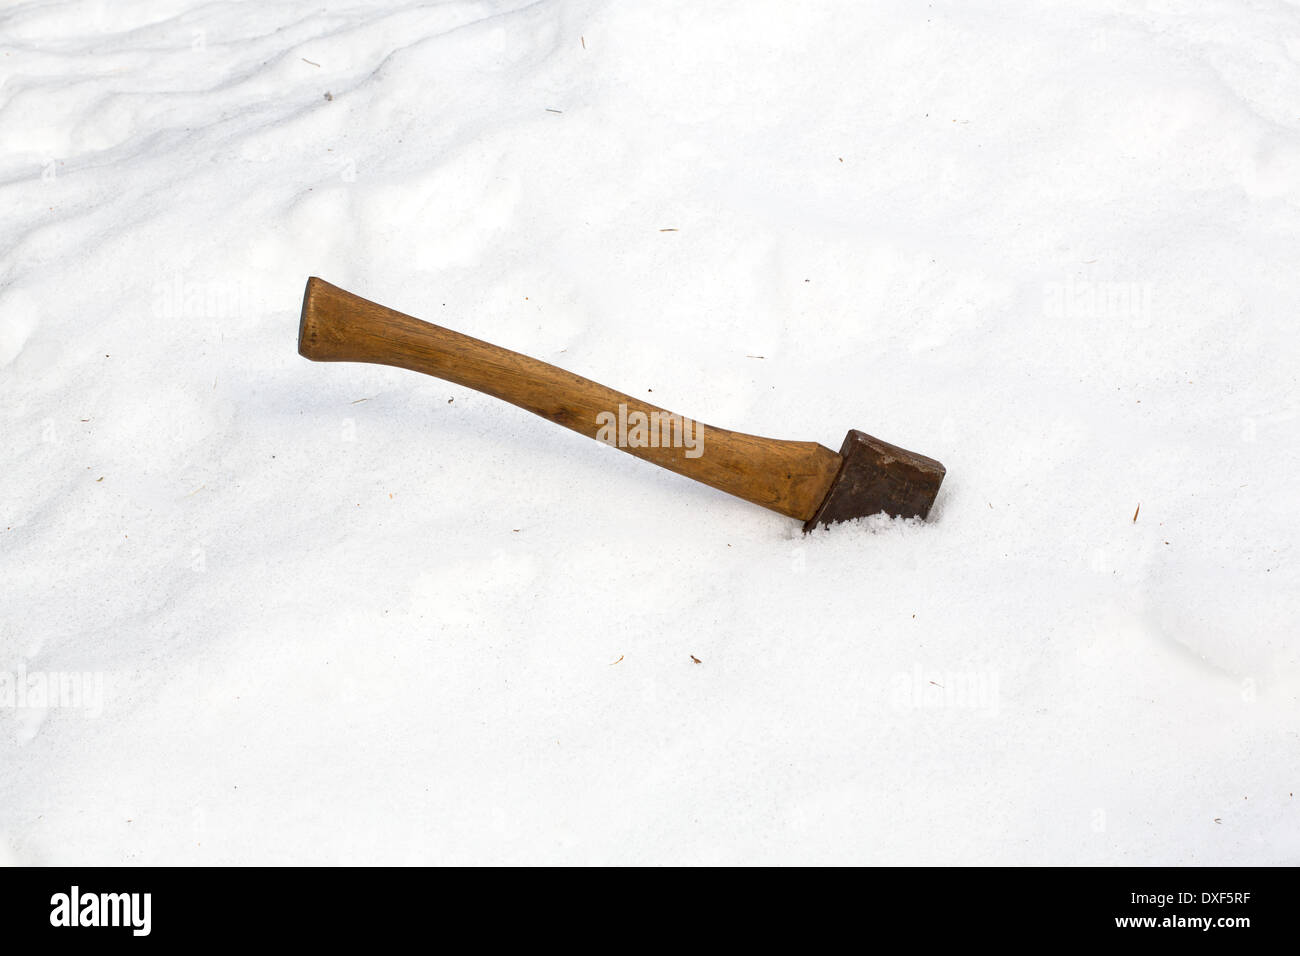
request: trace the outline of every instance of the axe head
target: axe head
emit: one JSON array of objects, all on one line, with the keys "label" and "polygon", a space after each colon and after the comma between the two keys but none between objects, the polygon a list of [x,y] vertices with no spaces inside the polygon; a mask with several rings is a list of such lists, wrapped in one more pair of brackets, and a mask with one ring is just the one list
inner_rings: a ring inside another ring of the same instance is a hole
[{"label": "axe head", "polygon": [[893,445],[856,430],[850,430],[841,449],[842,464],[822,503],[802,529],[806,533],[821,525],[872,515],[883,511],[892,516],[926,518],[947,470],[940,462]]}]

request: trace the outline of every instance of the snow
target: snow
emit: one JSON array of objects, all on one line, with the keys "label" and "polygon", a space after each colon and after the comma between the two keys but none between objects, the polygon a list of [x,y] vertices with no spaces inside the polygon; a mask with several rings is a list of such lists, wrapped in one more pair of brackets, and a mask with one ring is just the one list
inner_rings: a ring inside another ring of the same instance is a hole
[{"label": "snow", "polygon": [[[0,417],[5,467],[0,482],[0,858],[19,864],[516,863],[1298,864],[1298,502],[1297,303],[1300,299],[1300,8],[1291,2],[717,3],[508,2],[372,3],[27,0],[0,11]],[[802,537],[797,523],[649,466],[481,395],[399,369],[309,363],[295,354],[299,301],[309,275],[726,428],[831,446],[853,427],[942,460],[949,473],[929,523],[869,519]]]}]

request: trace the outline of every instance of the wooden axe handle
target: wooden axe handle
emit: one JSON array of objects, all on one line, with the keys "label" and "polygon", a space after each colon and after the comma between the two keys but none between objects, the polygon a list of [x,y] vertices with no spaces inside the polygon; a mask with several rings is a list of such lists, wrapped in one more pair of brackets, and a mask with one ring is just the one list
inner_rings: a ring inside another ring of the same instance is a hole
[{"label": "wooden axe handle", "polygon": [[[306,285],[299,331],[299,354],[314,361],[349,361],[388,365],[424,373],[499,398],[594,439],[599,436],[602,413],[618,416],[622,404],[629,419],[636,413],[670,415],[667,411],[541,361],[423,321],[379,305],[312,276]],[[637,457],[785,515],[807,521],[821,505],[842,463],[841,455],[817,443],[769,439],[697,424],[698,457],[688,456],[689,448],[664,444],[642,447],[618,446]]]}]

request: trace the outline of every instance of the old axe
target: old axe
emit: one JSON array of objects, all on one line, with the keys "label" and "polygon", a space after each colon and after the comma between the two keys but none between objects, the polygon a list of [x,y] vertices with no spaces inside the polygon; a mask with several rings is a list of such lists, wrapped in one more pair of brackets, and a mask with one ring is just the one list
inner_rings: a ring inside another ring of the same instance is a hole
[{"label": "old axe", "polygon": [[944,466],[930,458],[899,448],[856,430],[850,430],[838,454],[818,443],[770,439],[703,425],[541,361],[399,313],[313,277],[307,281],[301,312],[298,347],[300,355],[314,361],[348,361],[388,365],[420,372],[497,397],[582,434],[616,445],[634,456],[801,521],[806,532],[818,526],[883,512],[893,516],[926,518],[945,474]]}]

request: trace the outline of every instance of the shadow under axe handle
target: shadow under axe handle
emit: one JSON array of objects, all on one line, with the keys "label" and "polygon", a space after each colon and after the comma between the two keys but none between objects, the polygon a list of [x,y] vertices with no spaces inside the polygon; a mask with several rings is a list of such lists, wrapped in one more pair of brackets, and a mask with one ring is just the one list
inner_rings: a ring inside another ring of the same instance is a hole
[{"label": "shadow under axe handle", "polygon": [[[547,363],[394,311],[312,276],[306,284],[299,330],[299,353],[310,360],[360,362],[393,366],[427,374],[496,397],[596,440],[609,415],[618,417],[623,405],[629,418],[637,412],[669,417],[672,413]],[[634,456],[792,518],[807,521],[821,505],[841,465],[841,455],[817,443],[777,440],[686,422],[694,427],[694,457],[689,457],[687,443],[660,443],[643,447],[618,446]]]}]

